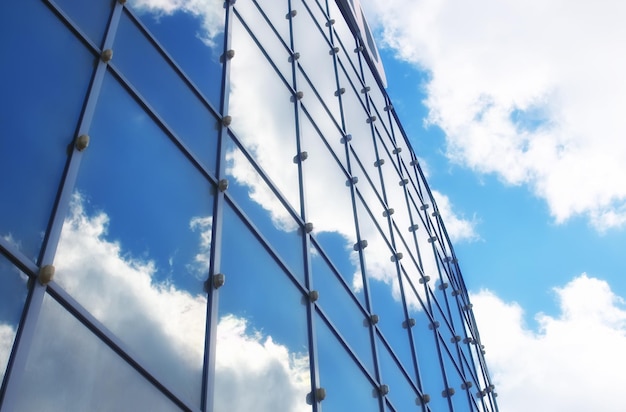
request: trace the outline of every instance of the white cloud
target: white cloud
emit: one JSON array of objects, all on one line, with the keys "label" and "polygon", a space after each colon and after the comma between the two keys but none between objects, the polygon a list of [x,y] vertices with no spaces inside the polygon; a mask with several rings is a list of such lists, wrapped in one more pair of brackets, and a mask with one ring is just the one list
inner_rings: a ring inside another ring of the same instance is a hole
[{"label": "white cloud", "polygon": [[468,220],[458,215],[454,212],[452,204],[449,197],[436,190],[431,190],[432,194],[434,198],[448,234],[452,242],[465,241],[472,241],[478,239],[478,235],[475,229],[476,223],[476,219]]},{"label": "white cloud", "polygon": [[622,113],[626,103],[626,83],[622,80],[626,67],[626,56],[623,52],[626,42],[626,3],[605,0],[598,2],[533,0],[524,2],[483,0],[471,3],[452,0],[393,0],[386,2],[363,1],[383,30],[384,43],[395,50],[399,58],[413,63],[431,74],[425,88],[427,95],[425,102],[429,110],[428,122],[443,128],[447,139],[447,154],[450,159],[482,173],[494,173],[508,183],[528,185],[535,194],[546,200],[556,221],[562,222],[573,216],[584,214],[599,231],[626,224],[626,180],[617,178],[626,174],[626,118]]},{"label": "white cloud", "polygon": [[615,412],[626,410],[626,401],[621,394],[623,383],[622,374],[626,366],[626,309],[623,299],[612,292],[607,282],[583,274],[561,288],[554,288],[561,309],[557,317],[540,313],[535,316],[540,328],[536,331],[524,324],[522,308],[516,303],[506,303],[490,291],[484,290],[471,296],[482,341],[486,346],[488,364],[499,395],[498,400],[500,409],[512,412],[525,411],[567,412],[597,410]]}]

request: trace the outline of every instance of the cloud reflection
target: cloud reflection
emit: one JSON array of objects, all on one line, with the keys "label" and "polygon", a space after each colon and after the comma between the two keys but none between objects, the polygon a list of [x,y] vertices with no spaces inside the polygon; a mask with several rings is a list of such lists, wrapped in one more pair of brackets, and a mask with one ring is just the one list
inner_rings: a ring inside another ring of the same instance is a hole
[{"label": "cloud reflection", "polygon": [[153,14],[157,19],[161,16],[167,16],[179,12],[186,13],[198,18],[201,20],[201,31],[197,33],[198,38],[204,42],[209,47],[215,47],[214,40],[223,32],[224,24],[224,15],[223,8],[224,2],[221,0],[130,0],[129,5],[140,12],[145,12]]},{"label": "cloud reflection", "polygon": [[[64,227],[55,263],[57,270],[56,280],[97,318],[121,338],[147,365],[148,369],[157,371],[157,376],[174,386],[191,398],[200,398],[207,296],[182,290],[171,280],[159,282],[153,278],[158,269],[153,261],[128,256],[120,243],[107,239],[107,227],[110,218],[103,210],[90,216],[85,211],[83,197],[75,193]],[[251,410],[246,406],[257,405],[254,409],[262,411],[296,410],[296,399],[302,404],[306,394],[308,382],[308,356],[291,353],[288,348],[258,331],[247,331],[245,319],[226,314],[218,324],[218,354],[217,359],[218,391],[236,394],[232,400],[239,409],[224,405],[219,410]],[[197,264],[202,251],[210,247],[210,217],[191,219],[190,230],[200,230],[199,251],[191,265]],[[61,366],[54,361],[48,365],[52,377]],[[267,392],[269,388],[277,388],[276,393]],[[251,390],[253,382],[259,393]],[[57,357],[50,354],[51,360]]]},{"label": "cloud reflection", "polygon": [[6,366],[8,362],[16,331],[12,325],[4,323],[0,323],[0,385],[2,382],[4,377]]}]

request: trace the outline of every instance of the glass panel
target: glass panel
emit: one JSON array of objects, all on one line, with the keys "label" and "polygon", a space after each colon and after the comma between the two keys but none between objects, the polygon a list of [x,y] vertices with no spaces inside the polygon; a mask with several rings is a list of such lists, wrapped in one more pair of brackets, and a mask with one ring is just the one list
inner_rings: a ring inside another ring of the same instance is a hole
[{"label": "glass panel", "polygon": [[37,258],[66,161],[68,146],[73,140],[83,102],[92,73],[95,58],[55,16],[43,2],[2,2],[0,9],[0,55],[8,64],[0,64],[0,98],[2,102],[0,113],[0,195],[3,200],[0,204],[0,234],[33,260]]},{"label": "glass panel", "polygon": [[389,389],[388,396],[396,409],[402,411],[416,410],[416,404],[417,394],[389,352],[387,346],[377,337],[377,343],[379,362],[381,370],[381,378],[382,384],[388,385]]},{"label": "glass panel", "polygon": [[83,158],[68,216],[65,220],[55,261],[57,273],[55,279],[97,318],[122,339],[159,378],[199,405],[204,350],[206,305],[204,282],[207,278],[211,243],[212,211],[211,186],[169,139],[111,76],[106,76],[91,130],[91,143]]},{"label": "glass panel", "polygon": [[332,156],[316,131],[305,116],[301,122],[302,147],[309,155],[303,165],[306,202],[307,206],[307,220],[313,223],[315,237],[340,273],[348,285],[352,286],[353,292],[358,293],[360,299],[364,299],[358,285],[362,284],[357,255],[353,253],[353,246],[357,241],[352,200],[348,178]]},{"label": "glass panel", "polygon": [[448,383],[448,387],[454,389],[455,393],[450,399],[451,399],[454,409],[459,411],[468,410],[470,406],[468,402],[467,394],[463,387],[464,382],[470,379],[467,379],[463,376],[451,357],[455,355],[456,351],[453,345],[449,342],[440,342],[446,373],[446,378]]},{"label": "glass panel", "polygon": [[313,249],[311,254],[312,260],[313,283],[314,287],[320,294],[319,304],[335,327],[371,374],[375,374],[369,330],[370,321],[346,289],[343,283],[338,279],[337,275],[327,264],[323,257],[319,255],[319,251]]},{"label": "glass panel", "polygon": [[365,59],[363,59],[362,63],[365,87],[368,87],[369,91],[368,96],[370,100],[370,109],[372,114],[376,114],[379,120],[378,124],[381,126],[381,133],[386,135],[389,133],[390,129],[389,119],[386,110],[385,112],[386,102],[385,97],[382,90],[374,77],[370,68]]},{"label": "glass panel", "polygon": [[[235,2],[235,8],[245,23],[252,32],[270,58],[277,67],[288,84],[292,84],[292,64],[290,60],[291,53],[279,39],[268,24],[252,1]],[[284,16],[276,23],[283,23]],[[272,6],[271,9],[280,9],[280,7]],[[287,2],[282,2],[285,7],[285,15]]]},{"label": "glass panel", "polygon": [[[114,59],[115,65],[120,68],[123,74],[147,101],[160,117],[189,148],[210,172],[214,173],[216,169],[217,137],[217,120],[206,106],[167,62],[126,14],[122,14],[114,47],[115,52]],[[205,77],[216,78],[205,74]]]},{"label": "glass panel", "polygon": [[289,19],[286,17],[289,10],[287,1],[267,0],[256,0],[268,18],[282,38],[284,42],[288,45],[290,44],[290,40]]},{"label": "glass panel", "polygon": [[234,199],[254,225],[287,265],[292,273],[300,280],[301,284],[305,285],[304,274],[304,265],[302,233],[296,221],[262,178],[235,143],[229,136],[226,142],[226,164],[225,173],[229,180],[229,186],[227,194]]},{"label": "glass panel", "polygon": [[392,253],[387,244],[373,224],[360,202],[358,202],[359,225],[362,238],[369,243],[363,251],[365,257],[366,271],[368,278],[370,295],[373,313],[379,316],[380,320],[378,326],[405,368],[410,369],[413,362],[407,329],[406,318],[403,305],[403,300],[398,279],[396,265],[391,259]]},{"label": "glass panel", "polygon": [[[381,159],[385,159],[385,163],[380,167],[385,185],[385,193],[388,207],[393,209],[394,211],[391,217],[398,226],[403,228],[407,228],[411,226],[407,206],[406,199],[402,184],[403,184],[402,178],[399,175],[397,170],[381,144],[379,147],[379,154]],[[410,233],[406,232],[408,236]]]},{"label": "glass panel", "polygon": [[223,216],[222,272],[226,275],[226,284],[219,289],[219,307],[217,331],[215,394],[215,412],[277,411],[305,411],[310,409],[306,404],[307,393],[311,391],[308,350],[306,307],[308,301],[232,208],[226,204]]},{"label": "glass panel", "polygon": [[[307,115],[320,131],[329,146],[346,170],[347,170],[346,149],[345,142],[343,138],[343,133],[340,126],[341,118],[334,119],[330,116],[320,101],[317,97],[314,97],[302,102],[302,106]],[[303,91],[308,95],[313,96],[309,83],[305,81]]]},{"label": "glass panel", "polygon": [[[35,332],[34,337],[18,392],[15,410],[20,411],[137,411],[141,410],[160,411],[175,411],[180,410],[168,399],[80,323],[50,296],[46,295]],[[151,342],[142,349],[147,351],[154,346],[156,342]],[[141,322],[134,322],[134,326],[139,326]]]},{"label": "glass panel", "polygon": [[[299,66],[306,75],[314,88],[329,109],[331,113],[336,119],[340,118],[338,102],[335,94],[337,87],[332,48],[324,34],[325,31],[320,29],[311,15],[306,9],[298,0],[298,9],[302,10],[293,21],[294,39],[294,48],[300,53],[300,57],[298,61]],[[312,10],[320,11],[317,5],[312,4]],[[302,77],[299,82],[305,81]]]},{"label": "glass panel", "polygon": [[358,65],[358,56],[354,51],[356,47],[356,44],[354,36],[347,24],[342,14],[339,10],[335,1],[329,1],[328,3],[330,14],[330,18],[335,19],[335,24],[332,26],[335,32],[334,39],[335,46],[341,47],[344,51],[346,57],[350,59],[351,63],[347,64],[350,65],[355,66],[355,61]]},{"label": "glass panel", "polygon": [[[156,38],[159,42],[216,109],[220,107],[222,65],[220,61],[224,45],[224,29],[225,11],[222,0],[163,2],[143,0],[130,0],[127,4]],[[146,74],[155,69],[141,70],[150,61],[147,61],[135,68]],[[119,59],[116,51],[115,60]],[[118,37],[123,32],[118,32]]]},{"label": "glass panel", "polygon": [[326,398],[322,403],[323,409],[327,411],[357,411],[362,412],[379,411],[378,391],[358,367],[345,349],[340,343],[326,324],[320,317],[316,316],[316,323],[318,358],[320,379],[320,386],[326,389]]},{"label": "glass panel", "polygon": [[60,7],[79,27],[99,48],[102,44],[104,33],[112,11],[112,7],[116,3],[109,1],[91,1],[91,2],[76,0],[55,0]]},{"label": "glass panel", "polygon": [[7,260],[4,256],[0,255],[0,387],[1,387],[17,330],[22,314],[23,309],[28,291],[27,284],[28,277],[20,271]]},{"label": "glass panel", "polygon": [[[419,372],[421,378],[422,392],[430,396],[430,403],[428,404],[433,411],[448,411],[447,400],[440,395],[444,388],[442,371],[439,359],[434,332],[431,326],[431,320],[423,309],[424,308],[411,305],[409,308],[409,316],[417,321],[415,325],[411,330],[413,335]],[[408,284],[403,276],[403,281],[406,293],[415,293]],[[416,284],[415,288],[426,288],[422,285]]]},{"label": "glass panel", "polygon": [[300,206],[298,176],[298,166],[293,160],[297,153],[295,126],[294,98],[245,30],[238,19],[234,19],[232,48],[237,50],[237,57],[232,60],[231,71],[231,93],[229,103],[229,114],[233,117],[231,128],[238,139],[278,188],[296,212],[300,213]]}]

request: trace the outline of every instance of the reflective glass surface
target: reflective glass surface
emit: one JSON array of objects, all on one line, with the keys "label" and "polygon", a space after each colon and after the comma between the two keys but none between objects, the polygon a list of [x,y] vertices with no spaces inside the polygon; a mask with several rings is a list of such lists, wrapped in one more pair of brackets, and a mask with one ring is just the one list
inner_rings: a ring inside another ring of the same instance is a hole
[{"label": "reflective glass surface", "polygon": [[97,47],[100,47],[104,36],[104,31],[115,3],[107,1],[95,1],[89,2],[77,0],[54,0],[59,5],[61,10],[74,22],[78,25],[79,29],[84,32]]},{"label": "reflective glass surface", "polygon": [[295,210],[300,213],[298,177],[298,169],[294,159],[297,154],[296,146],[295,107],[293,102],[295,98],[287,88],[239,21],[234,18],[233,25],[233,40],[232,47],[238,53],[231,63],[231,90],[228,114],[232,116],[232,129],[236,137],[250,153]]},{"label": "reflective glass surface", "polygon": [[313,232],[316,239],[339,271],[346,282],[352,289],[362,299],[360,286],[362,281],[358,262],[354,253],[353,247],[356,242],[356,235],[351,194],[349,186],[351,181],[332,156],[324,142],[307,118],[303,118],[301,122],[302,149],[308,153],[307,159],[303,162],[304,188],[307,211],[307,220],[313,224]]},{"label": "reflective glass surface", "polygon": [[[325,21],[319,26],[304,5],[298,5],[301,11],[293,21],[294,37],[294,48],[301,54],[298,63],[304,73],[328,108],[335,119],[340,119],[338,103],[335,93],[337,89],[336,79],[333,64],[333,55],[335,51],[329,42],[325,25]],[[315,3],[309,10],[320,10]],[[303,0],[296,0],[296,4]]]},{"label": "reflective glass surface", "polygon": [[217,119],[203,102],[176,71],[171,64],[164,60],[162,55],[140,28],[125,12],[121,19],[114,46],[115,53],[113,63],[121,69],[122,73],[146,100],[160,118],[192,152],[210,172],[215,173],[217,148]]},{"label": "reflective glass surface", "polygon": [[[262,47],[269,56],[271,60],[277,67],[280,73],[289,85],[292,81],[292,65],[290,57],[291,53],[285,46],[290,44],[288,36],[284,44],[272,29],[257,6],[251,1],[244,1],[235,4],[235,8],[243,21],[244,21]],[[281,9],[275,5],[265,5],[264,11],[275,11]],[[282,27],[284,22],[280,21],[273,28],[277,30]],[[235,49],[235,53],[240,52]]]},{"label": "reflective glass surface", "polygon": [[[197,2],[159,2],[140,0],[130,0],[125,4],[132,9],[135,14],[160,44],[215,108],[219,110],[221,91],[221,79],[222,65],[219,58],[223,55],[224,34],[224,14],[223,0],[212,0]],[[147,60],[144,65],[151,62]],[[147,69],[144,73],[151,71]]]},{"label": "reflective glass surface", "polygon": [[[441,393],[444,389],[444,382],[439,359],[440,359],[431,318],[429,318],[423,308],[414,306],[409,306],[409,316],[415,319],[415,325],[411,330],[413,336],[419,372],[421,377],[422,391],[430,396],[430,400],[429,405],[433,411],[443,411],[448,410],[446,399],[441,396]],[[410,287],[404,277],[405,293],[416,293]],[[415,285],[416,289],[426,288],[426,285]]]},{"label": "reflective glass surface", "polygon": [[290,20],[288,16],[289,10],[288,2],[282,2],[274,0],[254,0],[261,8],[270,21],[274,28],[283,40],[288,46],[290,43],[290,37],[289,22]]},{"label": "reflective glass surface", "polygon": [[416,404],[417,394],[407,379],[405,375],[391,355],[386,345],[378,338],[377,341],[377,346],[381,371],[381,375],[382,383],[388,386],[389,390],[388,396],[396,410],[403,411],[416,410]]},{"label": "reflective glass surface", "polygon": [[55,279],[98,319],[122,339],[159,378],[199,405],[204,343],[206,300],[203,284],[207,277],[211,244],[212,206],[211,186],[198,171],[112,76],[106,76],[91,131],[91,143],[84,156],[68,214],[65,220],[55,262],[57,273]]},{"label": "reflective glass surface", "polygon": [[326,390],[326,397],[322,402],[322,407],[328,411],[379,411],[378,391],[358,367],[345,349],[340,343],[324,321],[318,316],[315,320],[317,336],[318,358],[320,378],[320,386]]},{"label": "reflective glass surface", "polygon": [[0,255],[0,362],[0,387],[2,383],[11,352],[14,340],[20,320],[28,291],[27,284],[27,276],[20,271],[7,260],[4,256]]},{"label": "reflective glass surface", "polygon": [[37,258],[67,158],[67,147],[73,142],[82,105],[92,73],[95,58],[59,20],[43,2],[27,1],[5,2],[0,5],[0,53],[5,63],[0,64],[0,97],[3,102],[0,112],[0,227],[0,236],[6,239],[33,260]]},{"label": "reflective glass surface", "polygon": [[371,374],[375,373],[369,330],[370,320],[353,298],[347,289],[348,285],[340,281],[337,274],[329,267],[327,263],[317,250],[312,250],[312,261],[313,283],[315,288],[320,294],[319,305],[332,323]]},{"label": "reflective glass surface", "polygon": [[52,412],[79,411],[176,411],[180,410],[150,383],[94,335],[51,297],[45,296],[42,310],[20,384],[15,409],[17,411],[48,411]]},{"label": "reflective glass surface", "polygon": [[224,211],[224,227],[222,249],[222,272],[226,278],[225,284],[219,290],[215,385],[215,412],[280,411],[305,411],[311,409],[306,403],[306,397],[310,390],[309,354],[308,349],[305,296],[270,255],[234,210],[227,206]]},{"label": "reflective glass surface", "polygon": [[228,195],[234,199],[237,204],[254,224],[255,228],[259,231],[302,284],[304,284],[304,262],[302,232],[298,227],[297,222],[280,201],[275,194],[232,139],[229,136],[226,140],[226,163],[225,174],[229,181]]},{"label": "reflective glass surface", "polygon": [[413,363],[410,345],[408,340],[407,321],[404,309],[404,303],[398,278],[396,265],[391,259],[392,253],[380,234],[371,221],[363,206],[359,205],[359,225],[363,239],[367,240],[368,244],[363,251],[365,258],[366,272],[369,279],[369,289],[373,313],[379,316],[380,321],[377,325],[389,343],[393,351],[408,369]]}]

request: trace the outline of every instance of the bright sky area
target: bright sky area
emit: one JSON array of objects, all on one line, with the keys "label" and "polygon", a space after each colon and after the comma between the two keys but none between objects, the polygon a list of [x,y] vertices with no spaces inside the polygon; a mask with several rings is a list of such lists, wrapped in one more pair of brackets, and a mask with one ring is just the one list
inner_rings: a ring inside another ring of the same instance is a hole
[{"label": "bright sky area", "polygon": [[426,170],[431,187],[440,193],[438,203],[451,234],[472,299],[491,374],[496,384],[500,409],[507,412],[626,411],[626,399],[621,394],[626,366],[626,284],[623,259],[626,246],[626,114],[626,3],[613,0],[586,1],[440,0],[361,0],[375,33],[385,66],[389,94],[418,156]]}]

